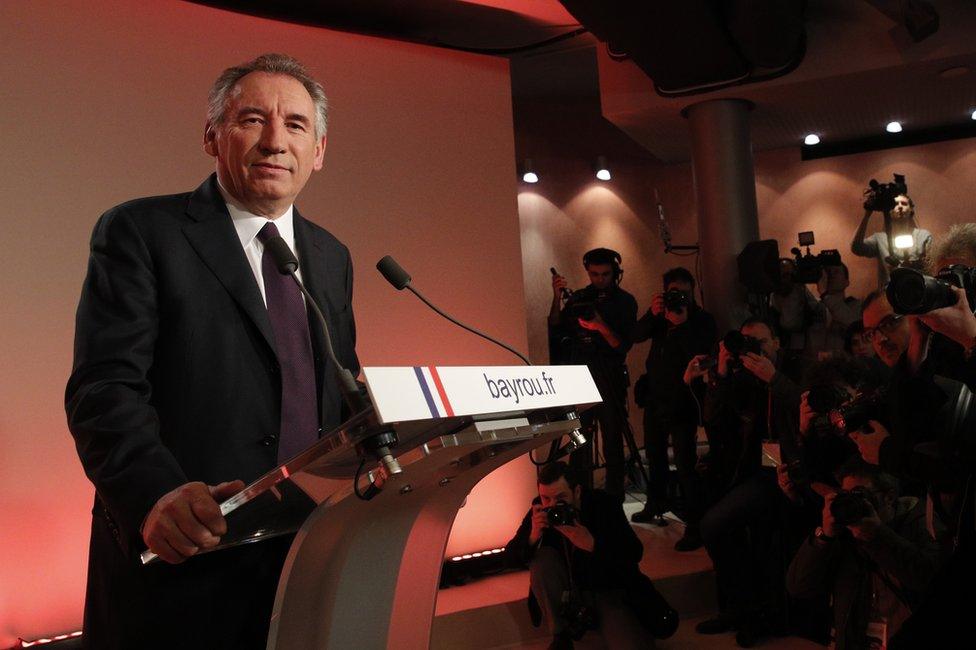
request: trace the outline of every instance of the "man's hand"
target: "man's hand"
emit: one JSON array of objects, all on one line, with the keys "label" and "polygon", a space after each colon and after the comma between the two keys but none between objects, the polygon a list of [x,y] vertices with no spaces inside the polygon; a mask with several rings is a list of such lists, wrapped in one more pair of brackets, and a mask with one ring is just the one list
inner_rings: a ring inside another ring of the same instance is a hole
[{"label": "man's hand", "polygon": [[594,312],[594,317],[590,320],[586,320],[582,318],[578,318],[579,325],[585,329],[599,332],[602,334],[606,334],[609,330],[609,329],[599,312]]},{"label": "man's hand", "polygon": [[777,371],[771,360],[762,355],[748,352],[740,356],[743,367],[765,383],[769,383]]},{"label": "man's hand", "polygon": [[679,310],[675,311],[668,309],[665,310],[665,319],[674,326],[680,325],[684,323],[688,320],[688,311],[686,307],[681,307]]},{"label": "man's hand", "polygon": [[537,544],[544,530],[549,527],[548,522],[547,514],[541,504],[532,504],[531,529],[529,539],[530,546]]},{"label": "man's hand", "polygon": [[842,531],[842,527],[837,525],[831,512],[831,505],[834,499],[837,495],[837,492],[833,492],[824,496],[824,505],[822,513],[822,522],[821,526],[825,534],[829,537],[837,537]]},{"label": "man's hand", "polygon": [[812,421],[817,415],[810,407],[808,401],[809,391],[804,391],[801,395],[799,411],[799,433],[805,437],[810,431]]},{"label": "man's hand", "polygon": [[976,344],[976,316],[972,313],[965,290],[957,287],[951,287],[957,297],[957,301],[955,305],[934,310],[925,314],[918,315],[918,319],[934,331],[960,344],[969,352]]},{"label": "man's hand", "polygon": [[796,502],[799,497],[796,486],[789,474],[789,468],[796,463],[789,464],[781,464],[776,467],[777,479],[778,486],[785,496],[792,502]]},{"label": "man's hand", "polygon": [[728,373],[730,361],[732,360],[732,356],[725,346],[723,341],[719,341],[719,350],[717,366],[717,374],[721,377],[726,377]]},{"label": "man's hand", "polygon": [[708,370],[700,368],[700,362],[708,358],[710,356],[703,353],[692,358],[685,370],[683,380],[686,385],[691,385],[692,381],[707,374]]},{"label": "man's hand", "polygon": [[580,524],[573,524],[553,527],[559,532],[565,536],[574,546],[588,552],[593,552],[595,545],[595,541],[589,530],[584,526]]},{"label": "man's hand", "polygon": [[558,300],[562,298],[562,291],[568,287],[568,281],[562,276],[557,274],[552,277],[552,284],[554,299]]},{"label": "man's hand", "polygon": [[850,437],[856,444],[864,461],[870,464],[879,465],[880,449],[882,444],[890,435],[887,429],[877,421],[873,420],[869,420],[868,424],[863,430],[851,432]]},{"label": "man's hand", "polygon": [[658,317],[662,316],[665,312],[664,293],[657,293],[652,298],[650,309],[653,316]]},{"label": "man's hand", "polygon": [[201,482],[191,482],[176,488],[159,499],[147,516],[142,529],[142,537],[148,548],[166,562],[177,564],[205,549],[213,548],[227,531],[226,521],[220,511],[218,501],[226,499],[244,488],[244,481],[237,480],[209,486]]}]

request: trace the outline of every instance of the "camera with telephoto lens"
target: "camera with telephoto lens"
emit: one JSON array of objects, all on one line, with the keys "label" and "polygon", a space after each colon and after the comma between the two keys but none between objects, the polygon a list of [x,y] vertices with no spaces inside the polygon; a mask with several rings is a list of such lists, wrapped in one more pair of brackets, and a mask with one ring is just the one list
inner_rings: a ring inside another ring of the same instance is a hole
[{"label": "camera with telephoto lens", "polygon": [[806,231],[798,234],[799,245],[806,247],[806,251],[804,255],[798,247],[791,248],[791,252],[794,256],[795,270],[792,277],[792,281],[797,284],[814,284],[819,281],[825,267],[840,266],[842,262],[839,251],[835,249],[826,249],[815,255],[810,252],[810,248],[815,242],[813,231]]},{"label": "camera with telephoto lens", "polygon": [[865,427],[870,420],[880,421],[884,418],[883,413],[884,392],[878,389],[856,394],[846,399],[840,397],[841,388],[831,401],[835,402],[839,397],[842,401],[831,405],[824,396],[811,390],[807,400],[811,410],[818,414],[811,423],[811,431],[821,437],[833,436],[842,437]]},{"label": "camera with telephoto lens", "polygon": [[670,289],[663,294],[663,298],[665,309],[672,312],[678,312],[690,305],[690,299],[686,293],[677,289]]},{"label": "camera with telephoto lens", "polygon": [[555,526],[571,525],[577,521],[578,517],[578,512],[575,507],[564,501],[558,501],[553,505],[543,509],[546,513],[548,525]]},{"label": "camera with telephoto lens", "polygon": [[907,195],[907,186],[904,175],[894,174],[894,181],[891,183],[880,183],[875,179],[870,179],[868,188],[864,193],[865,197],[864,208],[872,211],[889,212],[894,208],[896,196]]},{"label": "camera with telephoto lens", "polygon": [[976,309],[976,268],[956,264],[943,269],[934,277],[926,275],[915,269],[902,267],[891,270],[890,279],[885,290],[888,300],[895,312],[901,314],[924,314],[936,309],[956,305],[957,296],[951,287],[961,288],[965,291],[970,307]]},{"label": "camera with telephoto lens", "polygon": [[864,487],[859,486],[848,490],[838,492],[830,505],[830,511],[836,524],[840,526],[846,526],[851,525],[878,511],[879,505],[873,492]]}]

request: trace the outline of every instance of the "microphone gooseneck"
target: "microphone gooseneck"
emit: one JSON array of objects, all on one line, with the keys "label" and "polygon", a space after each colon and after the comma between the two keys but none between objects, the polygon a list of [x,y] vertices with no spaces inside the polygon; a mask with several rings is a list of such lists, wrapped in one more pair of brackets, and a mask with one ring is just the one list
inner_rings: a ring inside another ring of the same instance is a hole
[{"label": "microphone gooseneck", "polygon": [[475,328],[461,322],[443,311],[432,303],[410,284],[412,277],[388,254],[378,262],[376,266],[385,279],[397,290],[408,289],[430,308],[443,317],[458,326],[507,350],[522,360],[527,365],[532,365],[526,357],[512,347]]}]

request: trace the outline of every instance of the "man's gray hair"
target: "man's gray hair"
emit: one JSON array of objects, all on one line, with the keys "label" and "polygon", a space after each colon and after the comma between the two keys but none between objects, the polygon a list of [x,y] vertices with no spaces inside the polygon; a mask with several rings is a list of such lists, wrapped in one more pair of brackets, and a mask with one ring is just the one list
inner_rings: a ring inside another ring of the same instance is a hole
[{"label": "man's gray hair", "polygon": [[[937,239],[929,255],[930,265],[934,267],[941,260],[949,258],[960,258],[969,260],[971,264],[976,264],[976,223],[962,223],[953,225],[946,233]],[[938,272],[939,268],[930,268],[933,273]]]},{"label": "man's gray hair", "polygon": [[210,89],[208,104],[208,122],[214,126],[224,123],[227,104],[239,82],[244,76],[253,72],[288,75],[299,81],[305,88],[311,97],[316,111],[315,121],[316,139],[324,136],[327,129],[328,100],[321,84],[311,77],[303,64],[291,56],[274,53],[263,54],[248,62],[224,70]]}]

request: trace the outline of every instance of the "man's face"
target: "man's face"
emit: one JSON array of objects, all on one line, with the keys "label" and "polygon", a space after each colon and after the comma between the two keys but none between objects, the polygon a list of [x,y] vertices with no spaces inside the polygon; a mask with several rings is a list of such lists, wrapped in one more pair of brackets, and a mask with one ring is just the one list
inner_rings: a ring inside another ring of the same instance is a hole
[{"label": "man's face", "polygon": [[871,343],[867,338],[864,333],[859,333],[851,336],[851,351],[854,357],[863,358],[869,358],[875,356],[875,351]]},{"label": "man's face", "polygon": [[898,219],[912,217],[914,213],[908,197],[904,195],[895,196],[895,203],[893,208],[890,213],[893,218]]},{"label": "man's face", "polygon": [[893,368],[908,347],[910,336],[910,330],[908,320],[895,314],[886,297],[882,295],[880,298],[869,304],[863,313],[863,320],[866,336],[870,339],[877,354],[886,365]]},{"label": "man's face", "polygon": [[578,485],[576,488],[571,488],[564,477],[548,485],[539,484],[538,488],[541,504],[545,508],[552,506],[561,501],[568,503],[579,509],[579,498],[581,489]]},{"label": "man's face", "polygon": [[243,77],[232,92],[227,104],[223,123],[215,126],[208,125],[205,137],[205,151],[216,158],[218,177],[223,187],[249,210],[262,216],[276,217],[283,213],[303,188],[312,172],[321,169],[326,141],[324,136],[317,137],[315,131],[315,108],[311,97],[299,81],[287,75],[253,72]]},{"label": "man's face", "polygon": [[608,264],[589,264],[586,268],[591,283],[597,290],[603,290],[612,286],[613,282],[613,272],[612,265]]},{"label": "man's face", "polygon": [[774,338],[771,331],[765,324],[759,323],[752,323],[739,330],[742,335],[752,337],[760,341],[763,356],[775,362],[777,353],[779,349],[779,343],[778,339]]}]

